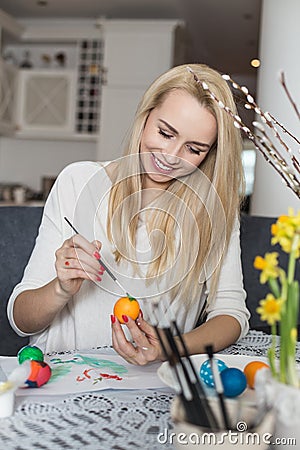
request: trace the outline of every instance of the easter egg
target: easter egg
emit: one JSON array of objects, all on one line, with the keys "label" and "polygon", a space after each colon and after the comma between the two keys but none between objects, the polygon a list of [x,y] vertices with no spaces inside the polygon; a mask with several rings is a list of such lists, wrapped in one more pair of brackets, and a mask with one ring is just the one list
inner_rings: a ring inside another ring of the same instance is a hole
[{"label": "easter egg", "polygon": [[[214,387],[214,380],[209,359],[207,359],[207,360],[203,362],[200,368],[200,379],[207,385],[211,387]],[[227,368],[227,366],[223,361],[219,359],[215,359],[219,372],[220,372]]]},{"label": "easter egg", "polygon": [[39,361],[31,360],[30,363],[31,370],[27,380],[25,382],[29,388],[37,388],[47,383],[51,376],[51,369],[49,365],[43,361]]},{"label": "easter egg", "polygon": [[244,373],[246,377],[247,383],[250,388],[254,389],[255,383],[255,379],[256,373],[260,370],[264,368],[269,368],[271,367],[267,364],[261,361],[252,361],[247,364],[244,368]]},{"label": "easter egg", "polygon": [[125,323],[122,316],[124,315],[129,317],[134,320],[136,320],[137,319],[139,314],[140,308],[138,301],[135,298],[127,296],[129,297],[122,297],[118,299],[114,306],[113,312],[121,324]]},{"label": "easter egg", "polygon": [[19,351],[17,355],[19,364],[21,364],[26,360],[30,360],[43,361],[44,359],[44,355],[40,348],[39,348],[35,346],[26,346],[19,350]]},{"label": "easter egg", "polygon": [[237,368],[225,368],[220,374],[220,375],[224,390],[224,395],[227,397],[235,397],[241,394],[245,390],[247,386],[247,382],[246,377],[243,371]]}]

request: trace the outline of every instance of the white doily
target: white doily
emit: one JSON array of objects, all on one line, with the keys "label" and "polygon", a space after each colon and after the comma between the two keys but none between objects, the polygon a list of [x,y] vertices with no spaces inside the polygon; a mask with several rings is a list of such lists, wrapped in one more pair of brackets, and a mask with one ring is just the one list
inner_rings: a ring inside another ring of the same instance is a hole
[{"label": "white doily", "polygon": [[[271,335],[267,335],[261,331],[251,330],[244,338],[240,339],[237,343],[222,351],[222,353],[229,354],[239,354],[253,356],[267,356],[268,349],[271,347],[272,339]],[[298,341],[296,351],[296,361],[300,363],[300,344]],[[276,354],[279,358],[279,347],[280,339],[277,335],[276,340]]]},{"label": "white doily", "polygon": [[[167,429],[172,430],[173,426],[170,417],[170,404],[173,394],[166,394],[156,391],[150,391],[146,395],[138,391],[127,400],[120,400],[117,391],[113,393],[97,393],[81,395],[54,404],[50,403],[26,403],[20,406],[12,417],[0,420],[0,448],[11,450],[52,450],[75,449],[104,450],[161,449],[162,445],[157,441],[157,435]],[[166,443],[163,448],[168,449],[173,447]]]}]

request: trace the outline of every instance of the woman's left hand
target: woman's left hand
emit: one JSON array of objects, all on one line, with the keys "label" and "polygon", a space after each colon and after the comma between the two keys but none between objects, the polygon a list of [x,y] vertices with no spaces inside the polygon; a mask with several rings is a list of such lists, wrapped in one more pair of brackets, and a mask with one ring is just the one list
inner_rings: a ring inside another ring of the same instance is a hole
[{"label": "woman's left hand", "polygon": [[124,320],[130,332],[134,342],[129,342],[126,338],[124,332],[120,323],[115,316],[111,316],[112,328],[112,339],[113,347],[127,362],[137,365],[145,365],[150,362],[163,360],[162,349],[155,330],[152,326],[143,319],[141,311],[136,321],[127,316],[128,321]]}]

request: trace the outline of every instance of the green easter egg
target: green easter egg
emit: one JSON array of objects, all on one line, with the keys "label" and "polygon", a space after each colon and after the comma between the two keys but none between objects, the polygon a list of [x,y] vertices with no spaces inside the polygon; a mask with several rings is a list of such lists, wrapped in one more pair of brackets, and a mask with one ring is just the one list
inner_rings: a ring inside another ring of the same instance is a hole
[{"label": "green easter egg", "polygon": [[28,360],[43,361],[44,359],[44,355],[42,351],[38,347],[34,346],[26,346],[19,350],[19,351],[17,355],[19,364],[21,364],[26,360],[30,359]]}]

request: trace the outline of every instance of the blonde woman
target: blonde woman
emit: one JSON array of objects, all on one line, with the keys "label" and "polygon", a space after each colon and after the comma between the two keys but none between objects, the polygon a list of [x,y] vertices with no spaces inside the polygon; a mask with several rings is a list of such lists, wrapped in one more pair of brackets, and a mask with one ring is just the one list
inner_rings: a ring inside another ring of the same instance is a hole
[{"label": "blonde woman", "polygon": [[[149,88],[139,104],[123,158],[107,163],[81,162],[69,165],[60,174],[47,200],[36,244],[20,284],[14,289],[8,305],[8,316],[15,331],[22,336],[29,335],[32,344],[37,343],[45,351],[89,348],[104,345],[112,345],[118,353],[131,363],[142,364],[165,358],[151,323],[153,316],[153,302],[159,303],[161,312],[171,307],[190,353],[203,353],[206,343],[213,343],[216,352],[233,343],[247,332],[249,315],[245,304],[240,257],[239,234],[239,210],[243,181],[241,161],[241,138],[231,119],[195,81],[187,65],[173,68],[158,78]],[[99,251],[102,258],[130,294],[139,300],[142,312],[136,321],[126,316],[123,326],[113,314],[113,304],[123,293],[98,263]],[[235,110],[231,91],[218,72],[204,65],[194,64],[189,66],[200,79],[205,82],[223,103]],[[73,236],[64,216],[71,220],[80,233]],[[199,317],[206,316],[206,322],[197,326]],[[162,312],[160,326],[166,320]]]}]

